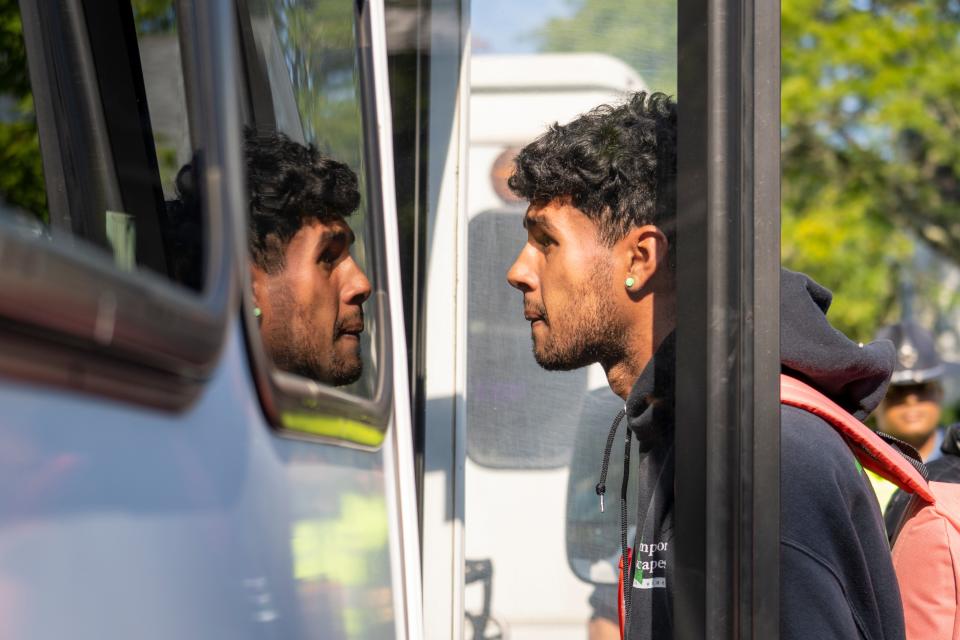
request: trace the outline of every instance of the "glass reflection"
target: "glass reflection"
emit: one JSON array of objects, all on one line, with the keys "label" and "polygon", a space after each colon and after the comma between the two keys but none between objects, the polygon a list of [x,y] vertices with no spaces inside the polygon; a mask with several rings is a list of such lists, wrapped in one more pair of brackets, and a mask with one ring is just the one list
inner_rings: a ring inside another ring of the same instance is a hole
[{"label": "glass reflection", "polygon": [[[44,239],[73,253],[95,249],[99,257],[107,256],[118,270],[133,272],[144,268],[199,291],[202,284],[202,263],[196,260],[189,280],[180,269],[189,259],[176,254],[183,230],[174,228],[179,222],[170,218],[176,169],[189,160],[194,149],[187,109],[177,12],[173,0],[84,6],[87,23],[68,36],[63,16],[53,19],[62,8],[50,7],[50,20],[43,25],[44,41],[31,46],[32,84],[28,66],[26,41],[38,27],[21,16],[20,7],[36,3],[0,2],[0,157],[5,172],[0,179],[0,223],[26,235]],[[201,251],[203,230],[199,216],[192,228],[198,239],[183,239],[192,250]],[[46,157],[41,155],[40,136],[45,138]],[[44,98],[34,101],[34,90]]]},{"label": "glass reflection", "polygon": [[[622,569],[624,638],[672,638],[673,527],[675,266],[676,156],[676,103],[666,94],[640,92],[619,103],[601,105],[564,125],[555,125],[520,151],[508,186],[529,204],[523,219],[527,240],[507,274],[507,281],[523,295],[523,316],[530,324],[534,360],[547,371],[568,371],[600,363],[610,388],[625,403],[608,428],[603,455],[594,462],[601,511],[604,507],[613,444],[622,422],[624,435],[621,500],[610,508],[619,511],[619,535],[608,540],[587,541],[601,546],[603,556],[628,558],[632,547],[634,561]],[[615,589],[598,585],[591,598],[590,638],[619,637],[618,606],[607,607]],[[632,505],[627,501],[631,450],[641,458],[635,484],[638,501]],[[571,565],[585,556],[574,552]],[[602,442],[602,429],[592,435]]]},{"label": "glass reflection", "polygon": [[[489,588],[478,580],[465,586],[465,606],[469,623],[489,617],[490,624],[466,626],[469,638],[489,637],[491,628],[509,628],[511,637],[619,638],[617,599],[617,563],[621,553],[619,496],[624,467],[622,439],[612,449],[606,480],[605,512],[600,512],[596,488],[611,421],[625,403],[611,390],[601,365],[547,373],[530,354],[531,327],[519,324],[518,297],[505,285],[504,274],[527,240],[521,226],[528,203],[506,185],[518,153],[547,130],[570,123],[600,104],[619,105],[637,92],[675,92],[675,3],[659,1],[643,4],[660,37],[657,41],[640,38],[639,20],[620,29],[617,10],[596,12],[596,3],[519,5],[504,3],[473,5],[473,57],[471,61],[470,172],[468,177],[469,265],[466,395],[465,548],[467,575],[478,562],[489,561]],[[566,285],[580,284],[582,291],[567,290],[564,304],[557,304],[558,279],[545,289],[543,304],[568,331],[546,335],[539,358],[551,368],[572,368],[567,358],[580,340],[593,340],[597,329],[616,318],[602,308],[617,297],[601,290],[589,265],[582,264],[565,272]],[[629,464],[627,538],[632,543],[637,535],[638,479],[650,477],[668,458],[638,456],[635,445]],[[598,178],[590,167],[573,162],[566,174],[580,174],[585,183]],[[542,186],[568,188],[577,180],[561,181],[562,168]],[[603,322],[587,322],[583,328],[572,325],[590,308]],[[545,582],[552,585],[550,597],[536,597],[533,585]],[[529,563],[529,557],[562,558],[561,562]],[[504,521],[512,523],[509,537],[498,533]],[[660,371],[658,392],[670,386]],[[622,168],[632,172],[635,158],[629,158]],[[617,126],[609,126],[611,139],[622,133]],[[658,337],[662,339],[667,326],[658,322]],[[595,200],[613,193],[597,189]],[[673,234],[663,219],[665,238]],[[615,286],[623,290],[626,272]]]},{"label": "glass reflection", "polygon": [[364,329],[363,304],[371,294],[371,284],[350,253],[355,237],[346,220],[357,208],[360,201],[357,176],[347,165],[320,153],[313,147],[296,143],[281,133],[257,134],[249,130],[246,137],[247,178],[250,197],[250,212],[248,230],[253,298],[264,348],[277,368],[333,385],[347,385],[359,380],[363,369],[360,336]]},{"label": "glass reflection", "polygon": [[[338,387],[358,382],[364,370],[361,337],[364,331],[364,303],[372,293],[369,279],[350,253],[356,237],[346,221],[360,204],[357,175],[347,165],[319,152],[315,147],[296,143],[282,133],[258,133],[249,128],[244,134],[249,209],[248,224],[248,246],[255,313],[265,351],[278,369]],[[196,162],[180,168],[176,181],[176,199],[167,202],[163,228],[164,240],[175,259],[170,269],[178,281],[198,288],[201,280],[200,207]]]},{"label": "glass reflection", "polygon": [[247,122],[257,134],[247,132],[247,162],[251,216],[249,224],[252,285],[264,347],[278,369],[337,386],[350,385],[349,391],[368,398],[375,393],[378,358],[374,348],[377,326],[367,319],[377,316],[369,299],[377,280],[367,251],[366,180],[363,125],[353,4],[303,0],[249,0],[239,18],[248,62],[245,70],[250,91]]}]

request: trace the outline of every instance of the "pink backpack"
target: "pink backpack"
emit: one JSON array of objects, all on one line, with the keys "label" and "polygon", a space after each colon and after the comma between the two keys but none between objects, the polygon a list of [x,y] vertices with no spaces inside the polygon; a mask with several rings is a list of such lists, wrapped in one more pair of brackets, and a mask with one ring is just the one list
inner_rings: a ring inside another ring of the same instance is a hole
[{"label": "pink backpack", "polygon": [[805,383],[781,374],[781,402],[813,413],[833,426],[845,439],[862,465],[895,484],[914,498],[893,544],[892,557],[900,588],[908,640],[960,639],[960,484],[926,481],[923,464],[912,460],[831,400]]}]

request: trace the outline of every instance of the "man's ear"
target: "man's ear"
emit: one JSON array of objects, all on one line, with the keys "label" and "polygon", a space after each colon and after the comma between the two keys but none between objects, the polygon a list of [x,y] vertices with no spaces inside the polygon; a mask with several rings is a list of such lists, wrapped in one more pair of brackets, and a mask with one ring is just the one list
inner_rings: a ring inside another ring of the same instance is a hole
[{"label": "man's ear", "polygon": [[645,288],[653,277],[662,269],[666,268],[668,257],[668,241],[664,233],[657,227],[653,225],[645,225],[632,229],[623,240],[628,260],[628,271],[627,276],[633,279],[633,286],[627,287],[632,290],[639,291]]},{"label": "man's ear", "polygon": [[266,272],[251,261],[250,266],[250,279],[252,294],[252,299],[254,307],[262,308],[260,303],[268,299],[267,290],[267,276]]}]

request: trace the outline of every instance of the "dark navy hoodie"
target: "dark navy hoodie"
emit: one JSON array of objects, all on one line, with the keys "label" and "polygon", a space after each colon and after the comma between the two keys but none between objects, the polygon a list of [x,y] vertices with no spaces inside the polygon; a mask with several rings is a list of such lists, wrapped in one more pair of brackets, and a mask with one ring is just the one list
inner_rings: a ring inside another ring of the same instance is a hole
[{"label": "dark navy hoodie", "polygon": [[[896,640],[905,637],[902,609],[881,512],[869,482],[846,443],[831,426],[804,410],[783,406],[781,412],[781,636],[782,640],[841,639]],[[638,443],[641,457],[638,482],[639,496],[635,560],[631,591],[629,640],[666,640],[672,637],[673,531],[673,383],[674,341],[667,338],[635,384],[626,403],[626,420]],[[807,382],[861,419],[875,409],[885,392],[895,359],[893,345],[885,340],[861,346],[831,327],[825,318],[832,294],[802,274],[781,271],[781,363],[783,372]]]}]

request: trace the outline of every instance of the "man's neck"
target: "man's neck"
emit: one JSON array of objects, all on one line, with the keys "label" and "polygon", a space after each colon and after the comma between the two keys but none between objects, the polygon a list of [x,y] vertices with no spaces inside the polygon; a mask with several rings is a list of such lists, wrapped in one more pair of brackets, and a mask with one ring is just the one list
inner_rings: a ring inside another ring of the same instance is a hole
[{"label": "man's neck", "polygon": [[605,367],[608,384],[615,394],[624,400],[626,400],[637,379],[651,358],[651,354],[647,354],[645,360],[641,355],[634,359],[625,359],[607,367]]},{"label": "man's neck", "polygon": [[923,460],[927,460],[931,454],[933,454],[937,444],[937,430],[935,429],[925,440],[917,442],[909,442],[918,452]]},{"label": "man's neck", "polygon": [[612,391],[622,399],[626,400],[638,378],[649,364],[655,353],[663,341],[674,329],[673,322],[655,322],[653,327],[649,327],[644,331],[638,331],[628,337],[624,357],[616,362],[608,363],[601,363],[604,367],[609,385]]}]

